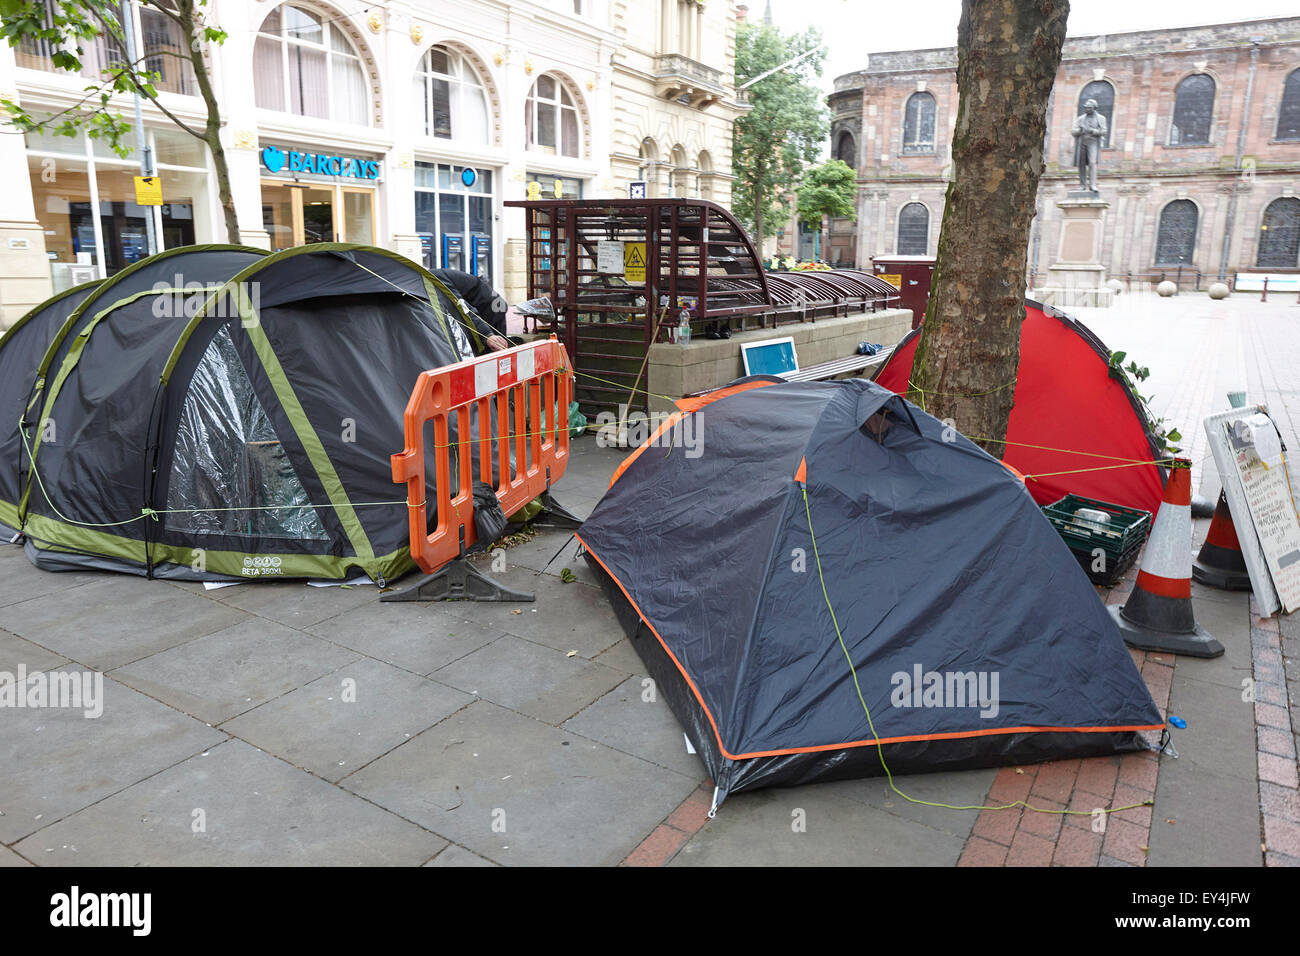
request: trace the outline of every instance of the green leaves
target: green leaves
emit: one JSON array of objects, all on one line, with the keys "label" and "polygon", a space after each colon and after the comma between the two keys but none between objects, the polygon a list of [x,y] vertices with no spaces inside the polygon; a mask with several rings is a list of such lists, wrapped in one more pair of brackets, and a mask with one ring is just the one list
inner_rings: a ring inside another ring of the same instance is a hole
[{"label": "green leaves", "polygon": [[856,219],[855,201],[857,192],[856,173],[851,167],[836,158],[810,170],[799,187],[797,210],[800,220],[810,226],[819,227],[824,217]]},{"label": "green leaves", "polygon": [[782,195],[801,178],[805,167],[816,161],[829,131],[829,118],[822,91],[811,81],[820,76],[824,55],[821,34],[814,29],[788,36],[774,27],[744,23],[738,28],[736,46],[736,80],[741,84],[809,51],[819,50],[798,63],[758,81],[747,90],[752,109],[735,122],[733,142],[733,171],[736,177],[732,203],[734,212],[750,227],[758,241],[782,226],[790,214]]}]

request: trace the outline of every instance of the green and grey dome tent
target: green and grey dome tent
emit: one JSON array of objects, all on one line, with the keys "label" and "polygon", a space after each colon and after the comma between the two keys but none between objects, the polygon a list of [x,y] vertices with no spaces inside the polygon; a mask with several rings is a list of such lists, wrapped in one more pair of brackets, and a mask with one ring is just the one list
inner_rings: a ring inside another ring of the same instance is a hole
[{"label": "green and grey dome tent", "polygon": [[0,341],[0,523],[23,533],[27,556],[39,567],[54,570],[96,568],[185,580],[245,580],[272,577],[348,578],[361,571],[381,582],[410,571],[406,504],[391,477],[389,455],[404,446],[401,416],[419,372],[467,358],[479,333],[454,294],[416,263],[383,249],[347,244],[314,244],[273,253],[234,246],[187,246],[144,259],[106,281],[70,289],[24,316]]}]

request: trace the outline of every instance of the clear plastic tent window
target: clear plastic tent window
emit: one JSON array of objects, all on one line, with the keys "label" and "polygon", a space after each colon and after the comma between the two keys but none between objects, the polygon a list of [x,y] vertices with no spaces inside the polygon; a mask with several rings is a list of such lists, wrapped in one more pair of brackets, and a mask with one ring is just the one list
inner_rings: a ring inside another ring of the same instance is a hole
[{"label": "clear plastic tent window", "polygon": [[166,522],[169,529],[193,533],[324,540],[328,537],[254,389],[226,328],[222,328],[209,345],[192,378],[177,430],[168,496]]}]

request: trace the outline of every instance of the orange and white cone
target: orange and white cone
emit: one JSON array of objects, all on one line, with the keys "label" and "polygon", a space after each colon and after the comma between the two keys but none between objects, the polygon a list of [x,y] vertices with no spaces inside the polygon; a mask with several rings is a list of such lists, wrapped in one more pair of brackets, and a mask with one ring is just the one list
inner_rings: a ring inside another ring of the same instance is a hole
[{"label": "orange and white cone", "polygon": [[1225,653],[1222,644],[1196,624],[1191,600],[1192,540],[1191,500],[1191,461],[1179,458],[1174,464],[1144,554],[1133,592],[1123,607],[1111,606],[1109,610],[1126,643],[1139,649],[1163,651],[1197,657],[1217,657]]},{"label": "orange and white cone", "polygon": [[1225,494],[1221,491],[1206,538],[1193,563],[1192,578],[1199,583],[1227,590],[1250,590],[1252,585]]}]

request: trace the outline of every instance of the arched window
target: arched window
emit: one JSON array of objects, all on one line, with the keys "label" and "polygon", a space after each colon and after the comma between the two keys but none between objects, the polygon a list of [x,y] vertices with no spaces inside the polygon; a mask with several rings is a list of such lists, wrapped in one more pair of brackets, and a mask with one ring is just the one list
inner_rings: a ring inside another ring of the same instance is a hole
[{"label": "arched window", "polygon": [[669,193],[671,197],[683,199],[686,195],[689,176],[686,171],[687,163],[687,157],[683,147],[679,145],[673,147],[670,154],[671,169],[669,175]]},{"label": "arched window", "polygon": [[525,115],[527,144],[530,150],[578,158],[580,152],[578,111],[573,97],[557,76],[543,73],[537,80],[528,94]]},{"label": "arched window", "polygon": [[1115,95],[1113,86],[1107,81],[1099,80],[1088,83],[1080,93],[1078,103],[1078,116],[1084,113],[1084,104],[1090,99],[1096,100],[1098,113],[1105,117],[1107,124],[1107,133],[1103,143],[1103,147],[1109,147],[1111,143],[1111,134],[1113,126],[1114,99]]},{"label": "arched window", "polygon": [[905,108],[903,146],[903,153],[926,153],[935,151],[935,99],[929,92],[918,92],[911,95],[907,101]]},{"label": "arched window", "polygon": [[1289,141],[1300,140],[1300,68],[1289,73],[1285,81],[1279,110],[1276,139]]},{"label": "arched window", "polygon": [[851,132],[844,130],[838,136],[834,151],[834,158],[843,162],[852,168],[857,169],[858,164],[856,143],[855,138]]},{"label": "arched window", "polygon": [[295,6],[283,5],[270,13],[263,22],[254,49],[255,105],[264,108],[365,126],[370,122],[369,92],[359,56],[338,24],[316,13]]},{"label": "arched window", "polygon": [[1300,198],[1285,197],[1274,200],[1266,207],[1260,229],[1257,266],[1271,268],[1296,268],[1300,261]]},{"label": "arched window", "polygon": [[697,163],[699,173],[697,178],[698,184],[697,194],[700,199],[712,199],[712,176],[713,166],[710,154],[706,151],[702,151],[698,154]]},{"label": "arched window", "polygon": [[918,202],[910,202],[901,208],[898,221],[897,255],[925,255],[928,251],[928,235],[929,213],[927,207]]},{"label": "arched window", "polygon": [[485,145],[489,140],[488,99],[482,83],[476,71],[465,58],[453,50],[443,46],[433,46],[419,61],[414,81],[416,102],[422,111],[424,135]]},{"label": "arched window", "polygon": [[1193,74],[1183,79],[1176,88],[1174,113],[1169,145],[1204,145],[1209,143],[1216,87],[1214,80],[1207,74]]},{"label": "arched window", "polygon": [[1158,227],[1155,260],[1155,265],[1175,266],[1189,263],[1193,260],[1198,221],[1198,209],[1191,200],[1179,199],[1167,203],[1161,212]]}]

